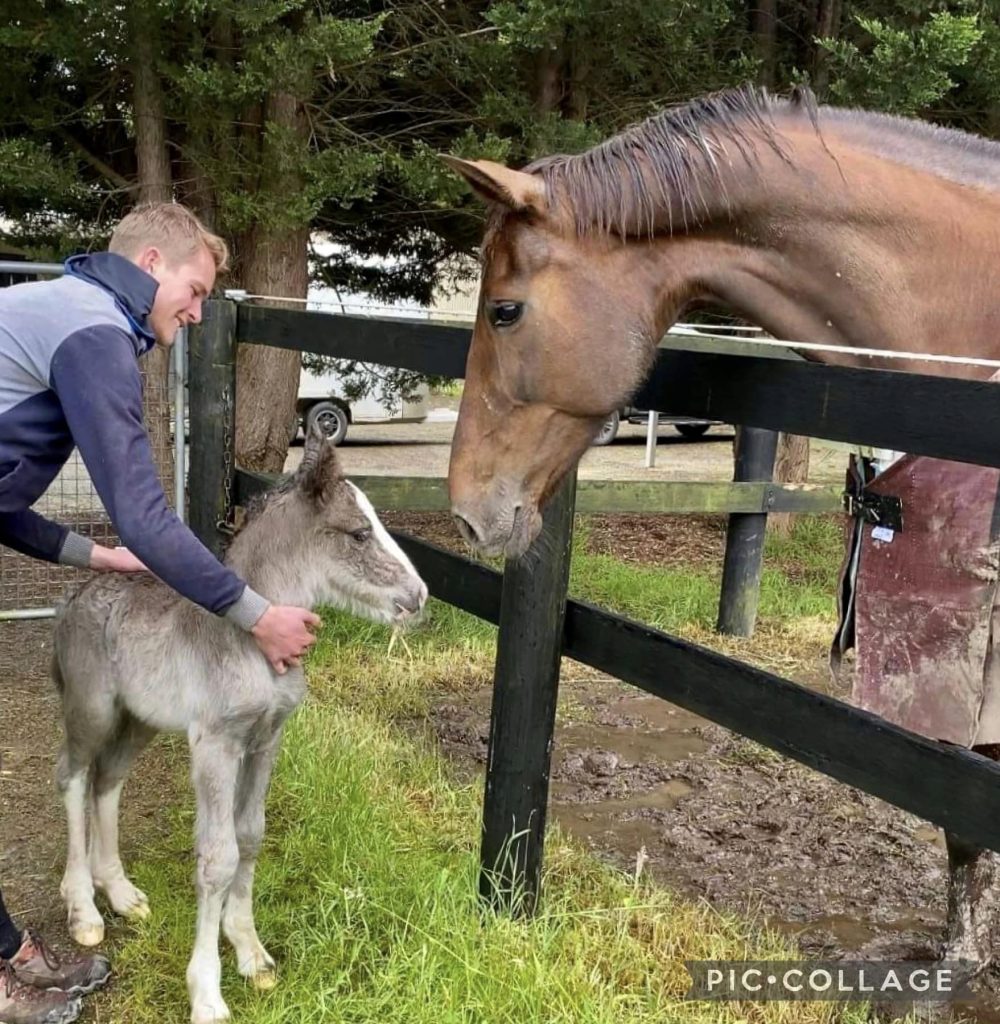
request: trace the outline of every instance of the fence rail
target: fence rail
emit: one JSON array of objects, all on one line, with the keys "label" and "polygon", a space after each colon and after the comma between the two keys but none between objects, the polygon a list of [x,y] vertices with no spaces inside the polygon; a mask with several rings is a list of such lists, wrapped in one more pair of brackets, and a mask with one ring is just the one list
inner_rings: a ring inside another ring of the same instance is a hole
[{"label": "fence rail", "polygon": [[[631,683],[840,780],[919,815],[974,843],[1000,852],[1000,765],[967,751],[928,740],[860,710],[765,671],[567,597],[564,568],[572,523],[569,480],[545,514],[545,538],[531,548],[524,563],[507,562],[504,575],[414,538],[396,534],[437,598],[499,625],[490,763],[484,807],[483,892],[501,903],[515,890],[530,897],[520,908],[530,909],[539,885],[557,673],[552,671],[552,652],[561,653]],[[751,479],[769,471],[767,432],[781,429],[987,465],[1000,465],[995,385],[876,370],[859,371],[753,357],[665,351],[637,404],[765,428],[752,445],[738,494],[768,495],[769,482]],[[469,332],[460,328],[395,321],[385,321],[244,307],[237,313],[210,310],[208,327],[195,342],[218,387],[231,378],[236,341],[272,344],[457,377],[462,376]],[[219,428],[205,438],[215,449],[198,464],[213,467],[202,481],[192,477],[192,499],[206,510],[199,521],[208,529],[233,488],[242,500],[268,484],[260,476],[214,468],[223,463]],[[759,525],[766,515],[756,503],[745,514]],[[206,403],[199,416],[218,415]],[[496,863],[497,851],[505,850],[507,861]]]},{"label": "fence rail", "polygon": [[[872,446],[945,459],[1000,467],[1000,404],[995,383],[895,371],[831,366],[765,356],[733,355],[662,348],[648,379],[631,402],[638,408]],[[415,320],[381,319],[240,305],[236,330],[240,343],[261,344],[386,365],[457,379],[463,377],[472,332],[466,327]],[[961,415],[947,415],[947,410],[961,410]]]},{"label": "fence rail", "polygon": [[[784,485],[766,482],[642,481],[577,480],[576,511],[582,513],[624,513],[703,514],[789,512],[819,514],[842,510],[841,488],[811,485]],[[352,474],[351,480],[365,492],[375,508],[415,511],[446,511],[450,509],[446,477],[416,477]],[[276,482],[276,478],[237,469],[235,480],[236,503],[260,489],[253,484],[255,478],[267,484]]]}]

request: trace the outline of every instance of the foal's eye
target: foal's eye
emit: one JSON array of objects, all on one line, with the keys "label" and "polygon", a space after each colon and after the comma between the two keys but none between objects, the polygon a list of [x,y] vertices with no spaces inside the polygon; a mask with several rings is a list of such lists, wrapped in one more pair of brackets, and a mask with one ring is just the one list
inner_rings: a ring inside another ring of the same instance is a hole
[{"label": "foal's eye", "polygon": [[500,328],[510,326],[519,320],[523,311],[523,303],[508,301],[501,301],[488,304],[488,317],[492,326]]},{"label": "foal's eye", "polygon": [[363,528],[350,533],[353,540],[359,543],[365,543],[371,536],[372,532],[370,528]]}]

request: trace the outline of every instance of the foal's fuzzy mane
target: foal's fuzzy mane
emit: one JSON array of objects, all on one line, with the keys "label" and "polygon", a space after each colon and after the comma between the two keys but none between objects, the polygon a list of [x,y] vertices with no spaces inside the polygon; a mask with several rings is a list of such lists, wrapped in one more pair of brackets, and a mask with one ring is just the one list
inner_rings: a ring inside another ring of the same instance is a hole
[{"label": "foal's fuzzy mane", "polygon": [[[749,85],[709,94],[669,108],[580,154],[542,157],[523,169],[542,177],[550,193],[569,199],[579,234],[651,235],[661,212],[679,206],[686,226],[696,224],[723,185],[718,158],[734,154],[751,166],[758,161],[762,149],[770,150],[786,161],[791,161],[783,145],[779,120],[806,117],[824,147],[823,127],[861,149],[960,183],[990,189],[1000,189],[1000,143],[922,121],[861,110],[819,106],[811,90],[799,86],[786,98],[773,97],[765,89]],[[507,211],[495,210],[490,227],[499,229]]]},{"label": "foal's fuzzy mane", "polygon": [[241,523],[234,536],[238,535],[244,531],[248,525],[259,518],[264,511],[271,503],[282,495],[297,490],[301,481],[297,471],[280,478],[274,485],[249,497],[243,507],[244,513]]}]

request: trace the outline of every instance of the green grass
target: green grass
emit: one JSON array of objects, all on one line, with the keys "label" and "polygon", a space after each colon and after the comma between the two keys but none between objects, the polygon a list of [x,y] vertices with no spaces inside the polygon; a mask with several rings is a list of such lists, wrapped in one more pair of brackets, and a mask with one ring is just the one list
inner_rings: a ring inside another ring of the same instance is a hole
[{"label": "green grass", "polygon": [[[412,659],[400,642],[394,646],[390,672],[383,685],[372,687],[372,678],[383,672],[392,632],[386,627],[370,624],[330,611],[324,613],[325,626],[310,659],[311,688],[344,706],[374,710],[387,719],[425,714],[430,700],[443,694],[465,692],[489,680],[495,658],[496,628],[456,608],[430,600],[423,626],[405,637]],[[586,522],[577,528],[571,570],[570,595],[669,632],[710,643],[717,614],[721,566],[668,569],[624,564],[610,556],[585,553]],[[833,633],[834,589],[841,542],[836,524],[802,516],[788,538],[768,537],[759,611],[759,636],[766,642],[799,643],[803,624]]]},{"label": "green grass", "polygon": [[832,595],[836,589],[838,575],[845,551],[843,516],[799,516],[791,532],[786,535],[780,535],[768,530],[765,541],[765,563],[779,570],[790,571],[794,576],[814,585]]},{"label": "green grass", "polygon": [[[262,940],[279,962],[279,987],[266,994],[255,993],[237,976],[231,953],[224,948],[223,992],[237,1020],[407,1024],[565,1022],[588,1024],[647,1022],[862,1022],[863,1008],[838,1009],[823,1003],[685,1003],[685,959],[786,958],[795,950],[747,921],[724,915],[597,863],[554,828],[548,833],[543,907],[531,921],[516,921],[484,911],[477,899],[481,787],[459,785],[430,746],[403,733],[398,719],[422,714],[443,692],[476,690],[489,683],[497,630],[457,610],[433,601],[426,622],[387,658],[390,631],[330,612],[309,663],[310,698],[290,722],[269,800],[268,832],[257,875],[257,921]],[[181,1024],[188,1014],[184,975],[194,930],[190,797],[173,814],[169,839],[143,851],[131,870],[154,908],[151,920],[126,930],[113,953],[120,982],[99,1007],[113,1022]],[[620,565],[611,558],[584,554],[579,543],[573,562],[573,593],[668,629],[702,630],[714,621],[719,571],[715,567],[667,571]],[[784,539],[771,553],[773,563],[808,567],[815,579],[768,570],[762,601],[771,616],[813,613],[831,599],[820,591],[826,533]],[[177,756],[178,788],[185,769]]]},{"label": "green grass", "polygon": [[[572,595],[669,632],[713,629],[717,616],[722,565],[683,568],[645,567],[622,563],[611,556],[583,553],[587,524],[579,523],[571,572],[570,591]],[[836,569],[843,543],[835,523],[814,517],[801,517],[788,537],[767,536],[760,594],[759,616],[761,623],[789,621],[800,617],[833,616]]]},{"label": "green grass", "polygon": [[[825,1021],[834,1014],[825,1004],[738,1004],[680,1003],[687,984],[684,959],[780,958],[791,951],[776,937],[753,933],[745,922],[681,901],[665,891],[602,867],[553,830],[548,841],[544,907],[533,921],[514,921],[483,910],[477,900],[478,790],[450,783],[437,757],[402,738],[377,717],[313,701],[292,719],[270,798],[269,834],[257,874],[257,929],[280,965],[277,989],[256,994],[236,974],[230,952],[224,951],[224,994],[237,1019],[256,1022],[376,1022],[410,1024],[453,1022],[627,1022]],[[136,1024],[180,1024],[187,1016],[184,976],[194,925],[189,844],[191,814],[177,813],[171,843],[146,851],[134,876],[150,897],[154,915],[116,950],[116,966],[122,982],[111,996],[110,1018]]]}]

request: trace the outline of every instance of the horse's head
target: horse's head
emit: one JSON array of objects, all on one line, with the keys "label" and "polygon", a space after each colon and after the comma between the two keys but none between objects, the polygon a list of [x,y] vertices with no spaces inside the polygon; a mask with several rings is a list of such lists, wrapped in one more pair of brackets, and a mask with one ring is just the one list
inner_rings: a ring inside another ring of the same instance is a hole
[{"label": "horse's head", "polygon": [[586,450],[609,414],[624,402],[649,369],[659,313],[651,299],[652,260],[638,259],[617,237],[579,232],[564,200],[548,194],[542,177],[486,161],[447,160],[493,208],[483,247],[481,292],[448,478],[452,508],[464,537],[483,553],[520,556],[540,530],[542,504]]}]

